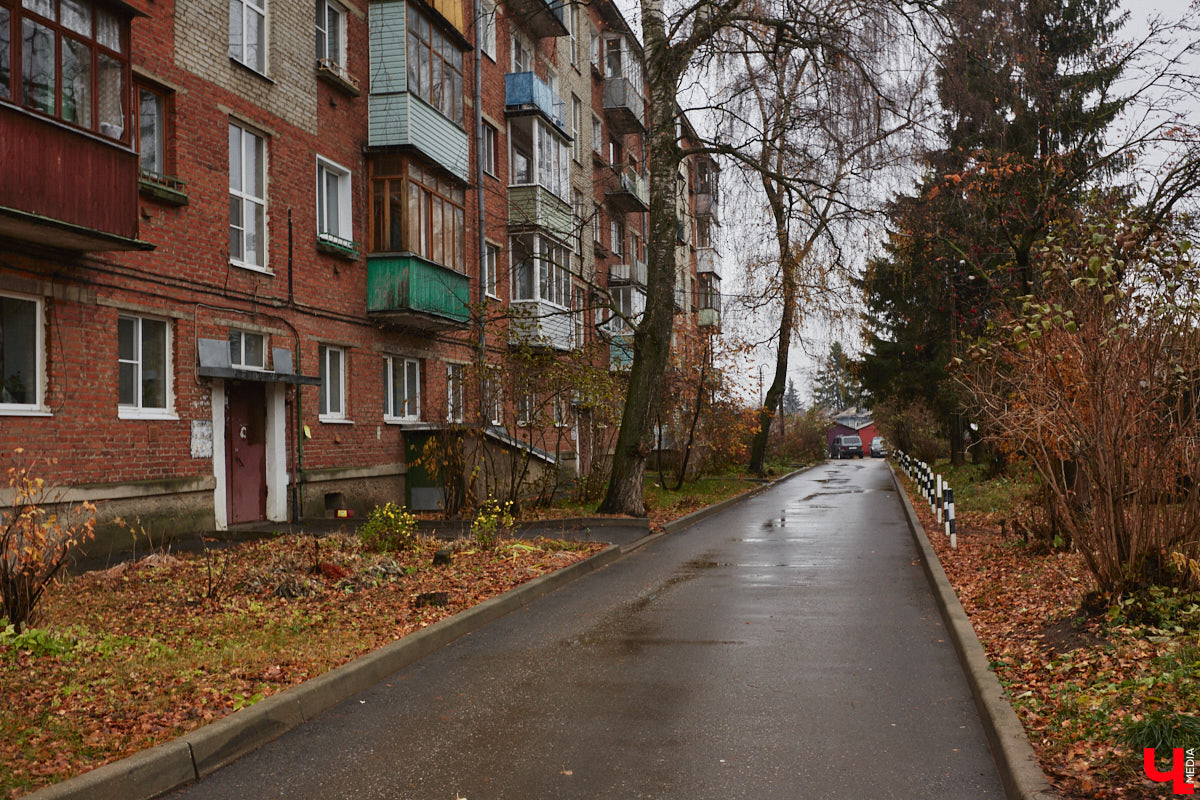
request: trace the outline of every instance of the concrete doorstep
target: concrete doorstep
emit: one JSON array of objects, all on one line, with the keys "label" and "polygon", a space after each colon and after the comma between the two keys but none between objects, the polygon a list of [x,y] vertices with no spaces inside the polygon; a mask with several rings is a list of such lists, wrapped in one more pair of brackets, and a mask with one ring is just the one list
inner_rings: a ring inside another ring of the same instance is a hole
[{"label": "concrete doorstep", "polygon": [[989,660],[935,552],[927,539],[926,533],[894,468],[889,461],[889,467],[927,577],[971,689],[1008,800],[1062,800],[1054,791],[1040,765],[1019,718],[1010,703],[997,675],[989,667]]},{"label": "concrete doorstep", "polygon": [[[801,472],[803,468],[738,495],[692,513],[665,525],[662,533],[646,535],[626,546],[612,545],[592,557],[533,580],[382,647],[351,662],[167,742],[25,796],[30,800],[149,800],[212,773],[460,637],[572,581],[667,533],[677,532],[733,504],[756,495]],[[595,527],[648,525],[645,521],[624,519],[616,521],[571,520],[577,524],[592,523]]]}]

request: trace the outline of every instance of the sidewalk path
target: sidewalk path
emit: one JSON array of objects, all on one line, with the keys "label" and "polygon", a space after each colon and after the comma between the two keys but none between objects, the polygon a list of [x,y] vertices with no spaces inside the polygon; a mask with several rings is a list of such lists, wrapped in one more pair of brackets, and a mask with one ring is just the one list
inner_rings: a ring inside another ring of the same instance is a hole
[{"label": "sidewalk path", "polygon": [[985,800],[1004,796],[965,680],[938,615],[885,463],[860,460],[822,465],[678,534],[668,535],[435,653],[234,764],[169,797],[424,800],[653,798],[787,800]]}]

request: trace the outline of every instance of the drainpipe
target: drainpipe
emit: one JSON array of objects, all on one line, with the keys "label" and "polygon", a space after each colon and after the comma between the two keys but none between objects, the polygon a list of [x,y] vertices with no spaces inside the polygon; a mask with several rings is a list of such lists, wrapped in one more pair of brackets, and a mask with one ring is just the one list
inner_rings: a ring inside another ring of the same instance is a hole
[{"label": "drainpipe", "polygon": [[[482,0],[473,0],[473,11],[475,19],[474,54],[474,99],[476,154],[474,174],[477,201],[479,261],[478,284],[478,303],[479,323],[478,344],[480,416],[482,424],[487,425],[487,413],[485,409],[486,359],[486,290],[485,286],[487,253],[484,194],[482,190],[483,178],[482,170],[483,156],[482,71],[482,45],[480,31],[482,20]],[[495,25],[495,16],[491,22]]]},{"label": "drainpipe", "polygon": [[[303,456],[303,434],[301,384],[297,383],[295,387],[295,397],[294,404],[296,431],[296,439],[293,453],[292,496],[292,511],[291,522],[298,523],[301,519],[301,475]],[[288,208],[288,308],[295,308],[293,275],[294,271],[292,209]],[[303,375],[301,360],[301,343],[299,333],[293,328],[295,335],[295,374]]]}]

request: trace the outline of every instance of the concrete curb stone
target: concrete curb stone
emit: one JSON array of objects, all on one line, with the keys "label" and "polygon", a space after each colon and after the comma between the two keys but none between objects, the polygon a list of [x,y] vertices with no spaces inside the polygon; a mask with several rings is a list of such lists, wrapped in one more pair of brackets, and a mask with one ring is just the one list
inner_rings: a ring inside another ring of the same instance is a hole
[{"label": "concrete curb stone", "polygon": [[[590,558],[531,581],[380,648],[357,659],[178,738],[25,796],[30,800],[150,800],[218,770],[454,640],[662,536],[682,530],[737,503],[764,492],[817,465],[811,465],[789,473],[745,492],[694,512],[664,525],[662,532],[650,534],[624,547],[612,545]],[[582,526],[649,526],[648,519],[579,518],[569,522]]]},{"label": "concrete curb stone", "polygon": [[1039,763],[1021,722],[1009,701],[997,675],[990,669],[987,655],[925,534],[924,529],[894,468],[889,461],[889,467],[912,535],[918,547],[923,567],[973,694],[990,748],[997,766],[1008,800],[1061,800],[1060,796],[1054,792]]},{"label": "concrete curb stone", "polygon": [[263,745],[459,637],[619,558],[622,549],[611,545],[594,556],[538,578],[387,645],[346,664],[178,738],[25,796],[30,800],[149,800],[211,773]]}]

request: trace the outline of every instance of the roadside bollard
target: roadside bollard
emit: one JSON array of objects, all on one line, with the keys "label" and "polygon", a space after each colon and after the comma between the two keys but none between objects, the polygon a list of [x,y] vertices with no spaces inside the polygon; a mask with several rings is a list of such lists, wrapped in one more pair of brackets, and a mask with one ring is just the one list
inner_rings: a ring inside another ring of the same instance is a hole
[{"label": "roadside bollard", "polygon": [[947,510],[945,526],[946,526],[946,532],[950,537],[950,543],[952,548],[957,548],[956,535],[956,528],[953,491],[948,485],[945,489]]},{"label": "roadside bollard", "polygon": [[939,473],[936,477],[936,484],[935,497],[937,502],[936,507],[936,516],[939,524],[943,523],[944,485],[942,476]]}]

